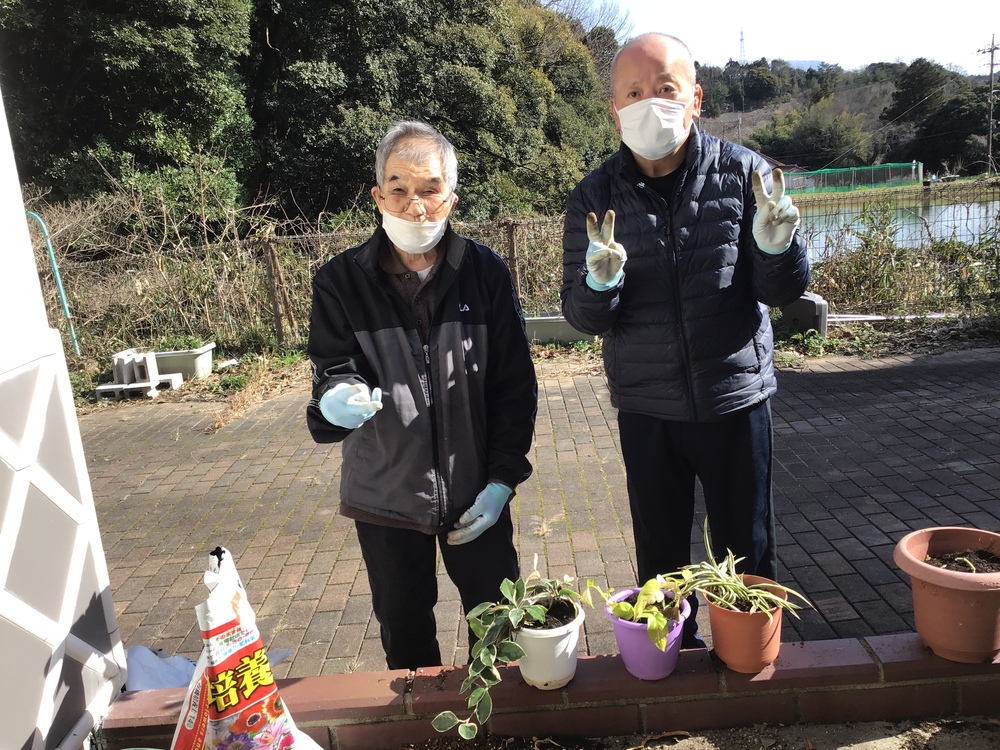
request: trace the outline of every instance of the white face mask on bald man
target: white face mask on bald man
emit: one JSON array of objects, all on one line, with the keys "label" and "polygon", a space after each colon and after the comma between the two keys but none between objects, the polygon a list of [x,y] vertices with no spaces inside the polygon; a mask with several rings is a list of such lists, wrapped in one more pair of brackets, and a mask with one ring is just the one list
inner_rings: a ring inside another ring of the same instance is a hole
[{"label": "white face mask on bald man", "polygon": [[401,251],[411,254],[425,254],[437,245],[445,231],[448,221],[447,217],[439,221],[410,221],[394,216],[385,210],[382,214],[382,225],[391,242]]},{"label": "white face mask on bald man", "polygon": [[682,102],[659,98],[649,98],[638,101],[621,109],[616,109],[620,123],[622,140],[635,154],[652,161],[660,159],[675,152],[685,139],[690,128],[684,126],[685,113],[690,101]]}]

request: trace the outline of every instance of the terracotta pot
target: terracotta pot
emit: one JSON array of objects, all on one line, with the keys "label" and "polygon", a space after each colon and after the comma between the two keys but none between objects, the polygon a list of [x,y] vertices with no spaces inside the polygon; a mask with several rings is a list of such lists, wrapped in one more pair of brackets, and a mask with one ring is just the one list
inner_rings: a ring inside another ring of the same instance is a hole
[{"label": "terracotta pot", "polygon": [[1000,534],[974,528],[958,527],[933,527],[908,533],[895,546],[893,558],[897,565],[911,577],[915,626],[917,632],[924,644],[940,657],[962,663],[979,663],[995,659],[1000,652],[1000,573],[975,573],[946,570],[923,562],[927,558],[967,550],[985,550],[1000,556]]},{"label": "terracotta pot", "polygon": [[[645,680],[658,680],[669,676],[676,666],[680,649],[684,622],[690,614],[690,604],[685,600],[681,602],[680,621],[669,621],[666,639],[666,647],[662,652],[648,637],[646,621],[634,622],[619,618],[612,614],[610,606],[606,606],[606,612],[612,623],[620,655],[627,670],[634,677]],[[639,591],[639,587],[619,591],[610,598],[614,602],[623,601]]]},{"label": "terracotta pot", "polygon": [[[709,601],[709,619],[714,651],[730,670],[751,674],[757,673],[776,660],[780,651],[781,639],[782,608],[777,608],[770,610],[770,620],[765,612],[741,612],[718,606]],[[743,580],[748,584],[776,584],[771,580],[760,576],[742,575]],[[776,587],[775,593],[787,600],[787,593]]]},{"label": "terracotta pot", "polygon": [[525,652],[525,656],[517,662],[523,680],[528,684],[541,690],[551,690],[561,688],[569,682],[575,674],[577,662],[577,649],[580,631],[584,621],[584,611],[577,605],[577,615],[573,621],[557,628],[545,629],[526,628],[517,631],[514,636],[514,640]]}]

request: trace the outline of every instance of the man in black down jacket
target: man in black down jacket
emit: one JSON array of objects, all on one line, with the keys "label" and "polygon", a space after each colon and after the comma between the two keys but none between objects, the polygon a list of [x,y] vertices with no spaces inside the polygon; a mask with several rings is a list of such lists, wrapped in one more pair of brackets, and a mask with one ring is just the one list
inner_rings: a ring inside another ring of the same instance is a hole
[{"label": "man in black down jacket", "polygon": [[[626,469],[640,583],[689,563],[696,477],[704,492],[714,551],[733,550],[746,572],[775,578],[777,565],[771,488],[772,438],[769,399],[776,391],[772,333],[767,306],[783,306],[799,298],[809,283],[807,248],[797,230],[798,212],[784,192],[780,170],[772,178],[765,162],[755,152],[699,132],[693,121],[700,115],[702,93],[688,46],[674,37],[656,33],[638,36],[623,47],[612,64],[612,112],[623,141],[620,150],[580,182],[570,197],[565,223],[562,304],[565,317],[580,332],[603,335],[604,363],[613,405],[618,408],[621,445]],[[693,614],[685,625],[684,647],[700,646]]]},{"label": "man in black down jacket", "polygon": [[333,258],[315,274],[308,351],[313,369],[313,390],[306,417],[312,436],[319,443],[343,442],[340,494],[340,514],[354,519],[389,669],[441,665],[433,608],[437,600],[436,553],[440,544],[441,558],[467,612],[481,602],[498,600],[502,579],[519,577],[509,502],[515,488],[531,474],[530,452],[537,401],[537,384],[522,315],[508,269],[495,251],[453,232],[448,221],[456,203],[457,161],[453,146],[426,123],[398,122],[381,141],[376,152],[377,186],[371,190],[383,224],[369,240]]}]

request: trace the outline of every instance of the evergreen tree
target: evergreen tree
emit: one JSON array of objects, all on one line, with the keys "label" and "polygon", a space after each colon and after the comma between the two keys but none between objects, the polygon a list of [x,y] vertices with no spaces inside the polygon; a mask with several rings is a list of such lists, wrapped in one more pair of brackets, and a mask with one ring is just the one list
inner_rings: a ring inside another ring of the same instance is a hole
[{"label": "evergreen tree", "polygon": [[970,88],[963,90],[926,118],[917,130],[916,136],[912,144],[912,157],[925,163],[930,169],[974,173],[985,172],[988,152],[986,141],[988,133],[989,113],[988,97],[990,92],[987,87]]},{"label": "evergreen tree", "polygon": [[946,99],[945,89],[953,77],[941,66],[922,58],[916,58],[897,79],[891,105],[882,113],[881,119],[886,122],[907,122],[919,125],[932,113],[939,109]]},{"label": "evergreen tree", "polygon": [[313,216],[322,211],[341,211],[357,203],[370,207],[367,191],[374,181],[373,156],[378,140],[394,119],[417,118],[432,124],[453,141],[460,152],[460,213],[467,218],[530,210],[558,213],[575,182],[616,146],[605,96],[590,54],[572,25],[556,11],[522,6],[516,1],[417,2],[404,1],[373,3],[340,0],[320,15],[310,0],[289,0],[279,5],[259,8],[253,29],[258,52],[253,59],[254,116],[264,158],[256,180],[262,190],[279,196],[288,212]]},{"label": "evergreen tree", "polygon": [[250,125],[237,63],[248,51],[249,3],[244,0],[158,0],[154,3],[124,3],[102,0],[83,4],[66,0],[5,0],[0,7],[0,75],[20,178],[50,188],[56,197],[87,195],[108,187],[108,178],[127,179],[164,168],[188,172],[175,175],[183,184],[194,171],[227,163],[220,187],[235,201],[235,176],[255,157],[249,145]]},{"label": "evergreen tree", "polygon": [[780,90],[779,80],[770,70],[766,64],[762,65],[755,64],[747,69],[744,78],[744,91],[748,107],[755,108],[777,97]]},{"label": "evergreen tree", "polygon": [[768,125],[755,131],[747,141],[747,145],[780,161],[812,169],[844,167],[867,164],[870,156],[868,139],[861,126],[862,116],[845,112],[835,113],[832,97],[826,97],[805,110],[793,110],[786,114],[774,116]]}]

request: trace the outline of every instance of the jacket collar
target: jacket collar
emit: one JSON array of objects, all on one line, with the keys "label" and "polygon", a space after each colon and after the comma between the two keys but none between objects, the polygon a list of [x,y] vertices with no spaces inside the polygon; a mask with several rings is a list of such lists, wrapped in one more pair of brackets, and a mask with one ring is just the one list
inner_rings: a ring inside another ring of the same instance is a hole
[{"label": "jacket collar", "polygon": [[[379,254],[382,248],[389,249],[389,238],[380,224],[372,236],[359,251],[356,259],[360,266],[374,279],[378,277],[379,261]],[[440,242],[445,247],[445,264],[453,270],[457,270],[464,255],[467,240],[453,231],[450,221]]]},{"label": "jacket collar", "polygon": [[[638,169],[633,152],[623,141],[619,148],[620,166],[620,176],[633,184],[642,182],[647,179]],[[695,120],[691,127],[691,132],[686,143],[687,148],[684,162],[681,168],[681,172],[686,172],[699,162],[702,146],[702,137]]]}]

